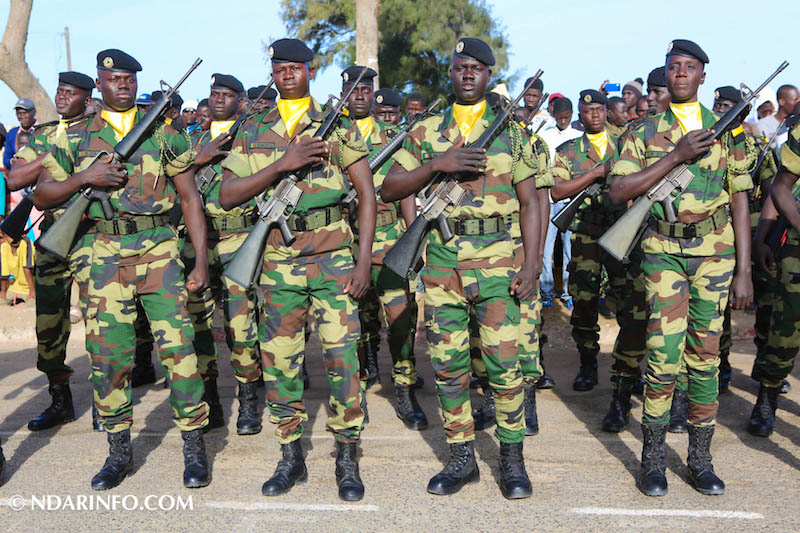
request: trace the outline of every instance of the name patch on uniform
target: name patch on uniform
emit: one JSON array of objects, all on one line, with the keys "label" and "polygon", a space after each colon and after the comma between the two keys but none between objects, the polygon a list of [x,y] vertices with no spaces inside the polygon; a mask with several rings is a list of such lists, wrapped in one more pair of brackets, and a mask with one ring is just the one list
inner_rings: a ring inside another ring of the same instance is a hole
[{"label": "name patch on uniform", "polygon": [[440,156],[446,152],[426,152],[422,154],[422,159],[425,160],[432,159]]},{"label": "name patch on uniform", "polygon": [[103,152],[98,150],[89,150],[85,151],[79,151],[78,153],[78,157],[93,157],[98,155]]},{"label": "name patch on uniform", "polygon": [[253,142],[249,144],[250,149],[275,149],[275,143],[271,142]]},{"label": "name patch on uniform", "polygon": [[661,158],[666,156],[669,152],[665,151],[649,150],[647,150],[645,154],[646,159],[647,158]]}]

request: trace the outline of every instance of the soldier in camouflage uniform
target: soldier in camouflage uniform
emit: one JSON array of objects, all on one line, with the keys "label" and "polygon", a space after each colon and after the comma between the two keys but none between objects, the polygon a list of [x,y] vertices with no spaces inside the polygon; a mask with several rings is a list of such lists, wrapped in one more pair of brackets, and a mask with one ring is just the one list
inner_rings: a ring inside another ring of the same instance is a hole
[{"label": "soldier in camouflage uniform", "polygon": [[[255,116],[238,133],[231,153],[223,163],[224,174],[220,195],[221,206],[226,209],[249,201],[264,190],[269,197],[285,173],[309,169],[297,175],[301,178],[297,185],[303,193],[287,222],[297,239],[287,246],[276,227],[268,235],[259,283],[266,299],[260,341],[268,406],[283,455],[272,477],[262,486],[262,495],[275,496],[288,492],[294,484],[308,479],[299,438],[308,415],[303,404],[303,384],[299,370],[305,358],[304,326],[309,309],[315,313],[330,387],[328,430],[334,433],[337,445],[336,475],[340,498],[349,501],[361,500],[365,491],[358,470],[357,445],[363,421],[360,399],[359,367],[356,347],[360,332],[356,299],[361,298],[369,285],[372,244],[376,212],[375,195],[367,160],[367,149],[356,126],[336,128],[328,140],[311,137],[323,122],[323,109],[309,94],[309,81],[315,70],[308,65],[315,54],[297,39],[280,39],[269,47],[275,84],[281,96],[277,108]],[[343,219],[341,202],[345,194],[345,170],[359,195],[358,221],[361,247],[356,265],[350,249],[353,238],[349,224]]]},{"label": "soldier in camouflage uniform", "polygon": [[[642,195],[670,171],[685,162],[695,178],[674,201],[677,223],[666,222],[662,204],[654,204],[641,244],[649,312],[647,343],[649,354],[643,420],[644,441],[639,489],[649,496],[662,496],[667,492],[665,439],[675,383],[683,360],[688,370],[689,428],[688,476],[692,485],[702,494],[723,494],[725,485],[714,473],[710,450],[717,410],[719,347],[724,312],[730,292],[734,308],[744,307],[752,298],[752,283],[750,277],[750,239],[747,191],[753,186],[748,171],[755,161],[755,152],[748,149],[742,128],[724,134],[719,141],[711,140],[711,129],[718,117],[697,102],[697,90],[704,78],[705,53],[692,41],[676,40],[669,44],[666,61],[666,77],[672,103],[667,111],[645,120],[628,135],[619,150],[619,158],[612,170],[611,200],[621,204]],[[729,221],[727,205],[731,207],[733,222]]]},{"label": "soldier in camouflage uniform", "polygon": [[[193,329],[186,305],[186,290],[199,291],[209,284],[205,251],[205,225],[201,199],[194,185],[191,171],[194,155],[188,138],[160,120],[127,162],[113,163],[110,157],[90,164],[101,151],[111,152],[143,116],[134,105],[140,64],[128,54],[114,49],[100,52],[97,57],[98,87],[102,94],[104,109],[90,120],[68,129],[69,147],[57,148],[44,160],[46,170],[35,192],[36,204],[47,209],[61,205],[87,186],[108,188],[114,218],[106,221],[101,208],[94,202],[87,213],[95,225],[87,307],[87,348],[91,356],[95,403],[108,436],[110,454],[104,466],[91,482],[94,490],[106,490],[119,484],[134,467],[131,446],[132,405],[130,381],[135,333],[136,302],[140,301],[153,326],[160,362],[171,383],[170,399],[176,425],[181,429],[184,442],[184,485],[190,488],[208,485],[210,478],[201,428],[207,424],[207,404],[201,400],[203,387],[192,345]],[[177,188],[190,236],[197,251],[196,267],[185,280],[179,255],[177,231],[168,223],[167,213],[175,201]]]},{"label": "soldier in camouflage uniform", "polygon": [[[619,217],[624,208],[610,204],[606,188],[596,196],[585,200],[571,227],[572,258],[569,267],[569,288],[574,304],[571,319],[573,337],[577,343],[582,365],[572,388],[579,391],[589,391],[597,382],[597,356],[599,349],[598,305],[601,287],[601,273],[604,266],[609,276],[609,288],[617,304],[616,318],[620,328],[612,353],[615,361],[611,371],[614,390],[611,406],[602,424],[603,431],[620,432],[627,426],[632,392],[641,375],[639,363],[645,356],[645,330],[646,310],[642,277],[635,260],[628,268],[611,258],[604,260],[604,253],[596,241]],[[551,192],[554,200],[574,196],[594,182],[604,183],[609,172],[617,149],[616,141],[604,128],[606,117],[605,96],[594,90],[582,91],[579,107],[580,119],[586,131],[583,136],[566,142],[557,148],[552,172],[555,184]]]},{"label": "soldier in camouflage uniform", "polygon": [[[372,250],[371,286],[359,303],[359,314],[361,325],[361,338],[359,342],[359,359],[362,369],[362,401],[366,409],[366,390],[377,377],[377,353],[380,340],[379,309],[383,312],[389,347],[393,362],[392,375],[396,396],[396,414],[410,430],[422,430],[428,427],[428,420],[415,396],[414,387],[417,380],[416,360],[414,356],[414,342],[416,331],[417,306],[414,294],[407,281],[382,264],[387,252],[396,242],[416,216],[415,198],[410,196],[400,202],[388,203],[377,200],[377,218]],[[398,130],[369,116],[376,99],[373,94],[375,71],[368,68],[347,101],[349,118],[343,120],[343,126],[347,127],[355,123],[365,141],[371,158],[378,153]],[[347,80],[357,79],[364,67],[352,66],[343,71],[342,98],[353,84]],[[392,164],[390,160],[372,173],[376,196]],[[353,223],[353,229],[358,246],[358,226]]]},{"label": "soldier in camouflage uniform", "polygon": [[748,424],[748,432],[756,436],[768,437],[772,432],[778,404],[778,398],[783,382],[791,372],[800,346],[800,318],[797,311],[800,299],[797,280],[800,268],[800,215],[797,208],[798,182],[800,175],[800,125],[796,124],[790,129],[788,141],[782,145],[779,151],[781,166],[774,179],[769,202],[765,203],[758,226],[758,233],[754,242],[764,242],[760,236],[769,233],[779,212],[789,224],[788,233],[777,254],[777,265],[768,250],[760,249],[754,250],[757,265],[768,275],[777,270],[775,277],[777,289],[773,302],[768,339],[763,348],[759,350],[752,372],[752,377],[761,383],[758,396]]},{"label": "soldier in camouflage uniform", "polygon": [[[220,155],[211,165],[197,171],[196,180],[199,192],[203,198],[208,230],[207,236],[210,282],[210,286],[203,291],[189,294],[189,310],[195,330],[194,348],[197,355],[199,371],[204,381],[205,394],[204,399],[210,406],[208,429],[224,426],[224,421],[216,381],[218,376],[217,351],[212,332],[213,313],[216,307],[216,297],[220,298],[224,313],[226,341],[231,352],[231,362],[238,385],[239,408],[236,431],[240,435],[258,434],[262,427],[258,411],[257,382],[261,373],[258,362],[258,330],[256,289],[243,287],[221,274],[246,238],[248,229],[252,226],[255,207],[254,200],[226,211],[220,206],[219,197],[222,172]],[[244,90],[240,81],[231,75],[214,74],[211,79],[209,103],[214,120],[207,131],[198,131],[192,135],[192,142],[197,150],[208,148],[212,151],[220,150],[230,139],[229,130],[235,121],[240,97]],[[191,242],[187,242],[183,251],[183,259],[187,275],[194,268],[195,252]]]},{"label": "soldier in camouflage uniform", "polygon": [[[75,372],[66,363],[66,352],[71,326],[69,318],[71,284],[74,280],[78,286],[82,312],[85,318],[89,268],[91,261],[91,242],[94,230],[86,224],[66,263],[43,250],[39,251],[34,272],[36,289],[37,368],[47,375],[52,404],[40,415],[28,422],[30,431],[39,431],[74,420],[74,408],[68,379]],[[89,76],[75,72],[59,73],[59,83],[54,101],[62,120],[39,125],[32,135],[30,143],[15,154],[16,160],[10,172],[8,181],[9,189],[14,190],[35,185],[43,168],[42,163],[46,155],[57,144],[69,143],[65,133],[67,127],[85,119],[95,83]],[[142,316],[142,335],[137,337],[137,351],[149,355],[152,350],[152,339],[146,317]],[[60,208],[46,211],[41,230],[46,231],[64,210]],[[95,430],[102,431],[96,412],[93,408],[93,425]]]},{"label": "soldier in camouflage uniform", "polygon": [[[427,263],[421,277],[425,287],[425,315],[427,336],[451,459],[442,471],[430,480],[427,491],[434,494],[452,494],[480,478],[473,447],[475,436],[469,396],[470,368],[468,323],[474,319],[479,327],[484,361],[495,397],[500,455],[500,488],[506,498],[529,498],[532,489],[525,469],[522,451],[525,429],[523,425],[523,386],[519,362],[520,300],[533,300],[539,268],[539,211],[534,179],[526,179],[541,171],[533,157],[530,143],[516,120],[512,120],[487,149],[459,147],[478,138],[496,118],[496,112],[486,103],[485,92],[495,61],[489,46],[479,39],[461,38],[452,57],[451,76],[457,103],[440,115],[422,120],[409,134],[402,149],[395,154],[396,162],[386,179],[381,193],[384,201],[395,201],[420,191],[438,172],[463,175],[458,185],[466,192],[463,201],[446,215],[455,237],[445,244],[438,230],[428,234]],[[531,250],[518,273],[514,267],[514,240],[509,230],[515,213],[519,214],[524,250]]]}]

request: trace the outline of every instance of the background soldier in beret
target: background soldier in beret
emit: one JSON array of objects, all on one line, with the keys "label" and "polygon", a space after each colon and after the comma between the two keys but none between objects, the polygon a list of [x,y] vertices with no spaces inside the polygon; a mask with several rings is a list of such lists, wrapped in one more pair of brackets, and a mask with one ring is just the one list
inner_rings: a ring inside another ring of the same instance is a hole
[{"label": "background soldier in beret", "polygon": [[[208,230],[207,241],[209,268],[209,288],[189,294],[188,304],[195,331],[194,347],[198,360],[198,369],[204,381],[204,399],[210,406],[208,429],[225,426],[217,386],[218,369],[216,344],[211,330],[217,297],[223,305],[226,341],[231,352],[231,362],[237,382],[239,404],[237,426],[237,433],[241,435],[258,434],[262,429],[256,391],[260,370],[258,362],[258,338],[257,301],[255,289],[243,287],[222,275],[224,270],[244,241],[253,222],[255,202],[251,201],[228,210],[221,207],[219,200],[222,172],[221,163],[227,153],[224,149],[230,140],[229,130],[236,120],[240,97],[245,92],[241,82],[232,75],[215,74],[211,77],[209,106],[214,118],[207,131],[199,131],[192,135],[192,143],[199,152],[198,159],[212,158],[210,165],[198,171],[196,182],[203,201]],[[193,269],[195,264],[195,251],[191,242],[186,242],[182,255],[187,276]]]},{"label": "background soldier in beret", "polygon": [[[753,186],[748,172],[756,157],[755,151],[747,149],[742,130],[725,134],[718,143],[709,138],[717,117],[697,101],[697,91],[705,76],[704,66],[709,60],[700,47],[691,41],[676,40],[669,44],[666,61],[666,79],[672,102],[666,112],[645,119],[624,141],[619,151],[620,155],[612,170],[611,200],[622,204],[643,194],[679,164],[687,162],[695,178],[673,202],[679,220],[675,223],[666,222],[661,204],[655,204],[641,243],[649,313],[647,344],[649,355],[642,426],[644,436],[639,488],[648,496],[661,496],[667,492],[665,438],[676,381],[683,360],[688,370],[689,430],[688,474],[691,484],[702,494],[723,494],[725,485],[714,473],[710,450],[717,410],[719,350],[724,310],[730,293],[735,308],[742,308],[752,300],[749,217],[746,192]],[[729,222],[726,206],[731,205],[733,224]]]},{"label": "background soldier in beret", "polygon": [[[396,396],[396,413],[408,429],[422,430],[428,427],[428,420],[415,396],[414,389],[418,379],[414,354],[414,342],[416,331],[417,307],[414,293],[407,281],[383,265],[385,255],[416,217],[415,199],[411,195],[399,202],[387,203],[377,199],[377,219],[372,251],[371,287],[359,302],[361,333],[359,344],[359,359],[362,369],[362,398],[365,398],[365,392],[378,378],[377,358],[380,336],[379,310],[382,310],[393,364],[392,375]],[[366,143],[372,157],[384,147],[396,129],[371,117],[375,71],[368,68],[347,102],[349,117],[343,124],[355,123]],[[352,66],[343,71],[342,98],[364,67]],[[390,160],[372,174],[377,195],[391,166]],[[353,230],[358,240],[358,229],[355,224]]]},{"label": "background soldier in beret", "polygon": [[662,113],[668,109],[671,98],[670,94],[667,89],[666,84],[665,67],[662,66],[655,69],[648,75],[647,82],[647,95],[646,99],[648,108],[650,114]]},{"label": "background soldier in beret", "polygon": [[[261,99],[256,105],[254,111],[256,113],[260,113],[266,110],[273,109],[276,105],[277,91],[273,88],[269,88]],[[243,101],[250,102],[255,102],[258,97],[264,89],[266,85],[262,85],[257,87],[253,87],[247,90],[247,99],[243,99]],[[244,110],[240,108],[240,113]]]},{"label": "background soldier in beret", "polygon": [[[309,168],[308,176],[296,184],[304,192],[288,223],[297,239],[286,246],[277,227],[268,236],[260,280],[266,302],[260,337],[268,406],[283,453],[274,474],[261,488],[265,497],[286,494],[296,482],[305,482],[308,474],[299,440],[308,417],[303,402],[303,383],[299,372],[305,357],[304,326],[309,309],[315,313],[330,387],[328,430],[334,433],[337,447],[336,476],[340,499],[351,501],[363,499],[364,487],[359,475],[357,445],[363,424],[357,346],[360,330],[356,300],[364,296],[370,282],[371,254],[376,212],[374,190],[367,160],[367,149],[356,126],[338,128],[328,140],[310,137],[323,122],[322,106],[309,95],[309,82],[315,70],[309,65],[315,54],[297,39],[281,39],[269,46],[273,78],[281,97],[276,108],[256,116],[239,132],[231,153],[223,163],[224,174],[220,195],[221,207],[228,209],[248,201],[265,190],[269,196],[286,173]],[[356,264],[350,250],[353,238],[349,224],[343,219],[341,202],[345,195],[345,170],[359,197],[358,222],[361,246]]]},{"label": "background soldier in beret", "polygon": [[[63,149],[56,148],[44,161],[46,169],[35,192],[36,205],[47,209],[62,205],[86,186],[108,188],[114,218],[107,221],[96,202],[87,212],[97,232],[93,240],[87,311],[87,348],[91,356],[95,403],[109,438],[109,458],[91,483],[94,490],[107,490],[119,484],[134,467],[129,431],[133,421],[130,376],[133,359],[134,323],[138,301],[155,325],[154,334],[162,367],[169,377],[174,418],[184,440],[184,484],[189,488],[204,486],[211,482],[201,428],[207,424],[207,404],[201,400],[203,387],[192,345],[193,331],[186,305],[186,289],[197,291],[207,287],[208,275],[205,242],[206,232],[201,200],[192,178],[193,152],[188,138],[163,122],[144,140],[129,161],[117,165],[111,158],[90,163],[100,151],[112,151],[142,117],[135,104],[139,63],[125,52],[111,49],[99,53],[97,86],[102,95],[104,108],[100,114],[67,130],[67,137],[76,139]],[[176,230],[168,224],[168,214],[178,190],[189,234],[197,252],[196,267],[184,281]]]},{"label": "background soldier in beret", "polygon": [[384,123],[395,126],[400,124],[401,116],[400,108],[403,102],[401,95],[391,89],[383,88],[375,92],[375,103],[372,110],[372,117]]},{"label": "background soldier in beret", "polygon": [[[597,382],[597,356],[599,349],[598,301],[600,297],[602,270],[604,266],[609,275],[609,289],[617,303],[616,316],[620,328],[612,354],[615,360],[611,370],[614,392],[612,403],[602,425],[603,431],[620,432],[627,426],[632,391],[641,376],[639,365],[645,354],[645,337],[646,313],[642,278],[635,265],[627,269],[620,263],[610,258],[603,260],[605,254],[597,243],[600,236],[617,221],[625,209],[611,204],[606,189],[594,198],[588,199],[581,207],[571,227],[571,242],[572,256],[569,267],[569,291],[574,303],[571,319],[572,333],[580,355],[580,369],[572,388],[578,391],[590,391]],[[616,139],[604,129],[606,118],[606,97],[597,90],[584,90],[580,95],[579,118],[585,130],[584,136],[566,142],[557,148],[553,169],[554,184],[551,194],[555,201],[574,196],[594,182],[605,183],[617,149]]]},{"label": "background soldier in beret", "polygon": [[[430,480],[427,491],[434,494],[452,494],[480,478],[473,445],[475,437],[469,395],[470,370],[469,333],[470,319],[478,322],[484,358],[495,397],[498,438],[500,442],[500,489],[506,498],[528,498],[532,491],[525,467],[522,452],[525,429],[523,425],[523,382],[519,364],[520,300],[532,300],[540,266],[539,247],[540,221],[534,176],[539,169],[520,124],[512,119],[487,150],[461,146],[478,138],[497,116],[484,97],[495,59],[488,45],[479,39],[461,38],[452,57],[451,78],[457,103],[442,114],[422,120],[409,134],[403,148],[395,154],[395,162],[381,190],[383,201],[395,201],[420,191],[438,172],[463,175],[459,184],[465,191],[464,200],[447,215],[455,236],[445,244],[436,230],[428,235],[427,264],[421,277],[425,287],[425,316],[429,350],[436,375],[437,390],[445,422],[445,431],[451,455],[444,469]],[[526,261],[519,271],[514,270],[514,240],[509,230],[515,213],[519,214]]]}]

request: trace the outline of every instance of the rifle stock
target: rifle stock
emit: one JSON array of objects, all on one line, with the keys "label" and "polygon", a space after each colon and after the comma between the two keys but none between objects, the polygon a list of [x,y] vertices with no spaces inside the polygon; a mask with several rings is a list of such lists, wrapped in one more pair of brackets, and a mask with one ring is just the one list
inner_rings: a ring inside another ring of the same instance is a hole
[{"label": "rifle stock", "polygon": [[33,199],[33,190],[31,190],[24,195],[22,199],[12,212],[0,223],[0,230],[15,241],[21,239],[26,233],[25,229],[31,212],[34,206]]},{"label": "rifle stock", "polygon": [[592,183],[571,200],[560,212],[550,220],[561,232],[567,232],[579,210],[582,204],[586,198],[593,198],[598,195],[602,187],[600,183]]},{"label": "rifle stock", "polygon": [[406,279],[411,276],[414,267],[420,259],[424,246],[426,236],[430,229],[431,224],[424,216],[418,216],[404,234],[409,236],[408,238],[400,239],[387,253],[384,259],[384,265],[394,272]]},{"label": "rifle stock", "polygon": [[649,215],[653,202],[648,201],[646,195],[637,199],[633,204],[614,225],[602,235],[598,242],[602,248],[606,250],[612,258],[625,263],[643,230]]}]

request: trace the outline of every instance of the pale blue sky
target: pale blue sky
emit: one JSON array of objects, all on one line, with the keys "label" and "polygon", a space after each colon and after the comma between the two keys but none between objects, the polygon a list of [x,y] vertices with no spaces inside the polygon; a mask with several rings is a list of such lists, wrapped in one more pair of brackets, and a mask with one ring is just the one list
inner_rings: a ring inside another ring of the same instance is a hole
[{"label": "pale blue sky", "polygon": [[[651,69],[662,64],[668,42],[675,38],[688,38],[700,44],[710,57],[705,85],[701,89],[701,100],[709,106],[716,86],[745,82],[754,88],[786,58],[792,65],[771,85],[775,89],[783,83],[800,83],[800,57],[796,43],[796,25],[800,17],[800,3],[783,1],[779,12],[773,8],[780,4],[768,2],[763,10],[754,9],[757,3],[733,0],[723,3],[680,0],[658,3],[610,0],[603,3],[568,0],[553,2],[523,0],[496,0],[489,2],[493,13],[503,26],[510,41],[510,67],[525,76],[542,67],[546,92],[560,91],[573,99],[584,88],[598,86],[605,79],[624,84],[637,76],[645,79]],[[95,76],[95,56],[104,48],[120,48],[134,55],[145,67],[139,78],[140,93],[155,90],[160,79],[173,83],[198,56],[205,61],[180,91],[186,100],[207,97],[210,75],[216,71],[236,75],[247,87],[264,83],[268,68],[261,43],[286,35],[278,13],[280,0],[252,1],[174,0],[138,2],[35,0],[27,48],[27,62],[52,96],[59,71],[66,70],[66,56],[63,40],[64,25],[70,28],[73,69]],[[312,87],[312,94],[320,100],[339,90],[339,69],[334,67],[321,74]],[[12,108],[17,98],[10,89],[0,82],[0,121],[10,127],[17,124]],[[4,28],[9,6],[8,0],[0,0],[0,28]],[[655,9],[667,5],[661,13]]]}]

